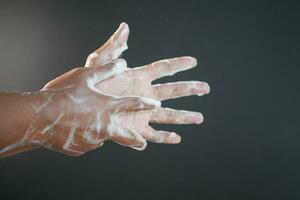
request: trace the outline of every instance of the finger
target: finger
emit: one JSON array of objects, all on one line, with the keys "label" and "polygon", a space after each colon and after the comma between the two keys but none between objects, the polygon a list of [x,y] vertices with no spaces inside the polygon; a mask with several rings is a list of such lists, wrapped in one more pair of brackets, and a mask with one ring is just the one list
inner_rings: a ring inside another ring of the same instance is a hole
[{"label": "finger", "polygon": [[178,72],[193,68],[197,65],[197,61],[195,58],[187,56],[183,56],[185,57],[180,57],[168,59],[160,60],[142,67],[138,68],[138,70],[140,70],[148,74],[151,80],[153,80],[166,76],[171,76]]},{"label": "finger", "polygon": [[163,100],[177,98],[185,96],[196,95],[201,96],[209,93],[210,89],[209,85],[207,83],[198,81],[183,81],[181,82],[159,84],[153,85],[151,89],[151,93],[155,96],[153,98],[157,99],[161,101]]},{"label": "finger", "polygon": [[146,148],[147,144],[146,140],[139,134],[134,130],[125,129],[121,128],[113,128],[115,129],[113,134],[111,136],[111,140],[119,144],[124,146],[128,146],[137,150],[143,150]]},{"label": "finger", "polygon": [[160,101],[144,97],[120,97],[122,98],[113,99],[112,102],[114,101],[116,102],[112,112],[116,113],[131,112],[135,112],[148,110],[152,110],[161,105]]},{"label": "finger", "polygon": [[74,141],[72,142],[68,148],[63,147],[64,151],[75,154],[81,155],[87,152],[100,147],[103,146],[104,142],[103,141],[96,143],[91,143],[84,138],[79,137],[74,137]]},{"label": "finger", "polygon": [[110,77],[120,74],[126,70],[127,68],[127,64],[125,60],[123,59],[118,59],[102,66],[95,67],[91,68],[86,68],[87,84],[89,88],[95,92],[99,93],[99,90],[94,86],[98,83]]},{"label": "finger", "polygon": [[151,117],[150,122],[154,123],[173,124],[199,124],[203,122],[203,116],[201,113],[197,112],[188,111],[184,110],[177,110],[169,108],[157,108],[152,112],[152,116]]},{"label": "finger", "polygon": [[85,66],[85,67],[98,66],[119,58],[123,51],[127,50],[128,49],[127,42],[129,34],[129,29],[128,25],[124,22],[122,23],[121,23],[119,27],[113,35],[109,38],[105,44],[88,56]]},{"label": "finger", "polygon": [[149,126],[148,126],[141,133],[146,140],[149,141],[156,143],[174,144],[176,144],[180,143],[181,139],[181,138],[179,135],[174,132],[165,131],[161,130],[156,130]]}]

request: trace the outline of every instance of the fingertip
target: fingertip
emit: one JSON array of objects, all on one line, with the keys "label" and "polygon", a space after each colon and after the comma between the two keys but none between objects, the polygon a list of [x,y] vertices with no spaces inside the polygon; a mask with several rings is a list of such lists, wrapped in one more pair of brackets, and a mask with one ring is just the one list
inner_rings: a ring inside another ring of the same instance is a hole
[{"label": "fingertip", "polygon": [[120,37],[122,41],[126,41],[128,40],[129,30],[129,26],[126,24],[128,23],[122,22],[119,27],[118,29],[120,32]]},{"label": "fingertip", "polygon": [[159,143],[172,144],[179,144],[181,141],[181,136],[174,132],[166,132],[167,134],[160,136],[164,138],[161,138],[161,142],[160,140]]},{"label": "fingertip", "polygon": [[197,84],[197,88],[198,87],[200,92],[199,92],[198,96],[201,96],[205,94],[209,94],[210,92],[210,87],[208,83],[204,82],[198,82]]},{"label": "fingertip", "polygon": [[171,143],[175,144],[179,144],[181,141],[181,136],[174,132],[171,132],[169,136],[169,138],[171,141]]},{"label": "fingertip", "polygon": [[120,27],[126,27],[127,26],[128,28],[128,24],[125,22],[121,22],[119,26]]},{"label": "fingertip", "polygon": [[200,124],[203,123],[204,119],[204,117],[201,113],[197,113],[199,114],[196,114],[196,124]]},{"label": "fingertip", "polygon": [[204,90],[205,88],[206,94],[208,94],[210,93],[210,87],[208,83],[204,82],[202,82],[203,86]]},{"label": "fingertip", "polygon": [[182,60],[192,67],[193,67],[197,66],[198,62],[196,58],[194,57],[188,56],[185,56],[181,57]]},{"label": "fingertip", "polygon": [[178,135],[178,137],[177,144],[181,143],[181,136]]},{"label": "fingertip", "polygon": [[144,142],[143,144],[135,146],[132,146],[130,147],[136,150],[141,151],[145,150],[147,146],[147,142]]},{"label": "fingertip", "polygon": [[128,25],[124,22],[123,22],[119,25],[118,29],[115,32],[112,37],[112,41],[110,42],[116,43],[114,44],[120,47],[121,47],[121,52],[126,50],[127,48],[128,50],[127,42],[129,35],[129,29]]},{"label": "fingertip", "polygon": [[184,121],[184,123],[187,124],[198,124],[202,123],[204,119],[203,115],[199,112],[190,112],[185,116]]},{"label": "fingertip", "polygon": [[210,92],[210,85],[208,83],[204,82],[205,87],[207,92],[206,94],[209,94]]},{"label": "fingertip", "polygon": [[123,30],[125,26],[126,28],[127,24],[125,22],[121,22],[119,25],[118,29],[116,30],[118,31]]}]

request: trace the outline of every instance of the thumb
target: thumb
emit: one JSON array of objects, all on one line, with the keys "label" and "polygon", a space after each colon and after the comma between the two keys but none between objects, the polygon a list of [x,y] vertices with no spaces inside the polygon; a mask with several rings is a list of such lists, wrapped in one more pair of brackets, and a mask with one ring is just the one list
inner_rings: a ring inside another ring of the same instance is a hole
[{"label": "thumb", "polygon": [[120,57],[123,51],[127,50],[128,49],[127,42],[129,34],[129,29],[128,25],[124,22],[122,22],[119,27],[113,35],[107,40],[105,44],[95,51],[89,55],[86,62],[85,67],[98,66],[114,60]]},{"label": "thumb", "polygon": [[127,69],[127,64],[126,60],[122,59],[118,59],[114,61],[106,64],[102,66],[87,68],[85,68],[86,72],[85,74],[88,87],[95,92],[100,93],[98,89],[94,86],[98,83],[104,80],[113,76],[121,74],[121,73]]}]

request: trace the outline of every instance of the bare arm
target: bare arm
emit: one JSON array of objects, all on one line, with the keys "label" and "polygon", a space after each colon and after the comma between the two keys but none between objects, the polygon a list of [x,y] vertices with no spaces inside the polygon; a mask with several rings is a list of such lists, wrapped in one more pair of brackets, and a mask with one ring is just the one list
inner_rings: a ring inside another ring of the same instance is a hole
[{"label": "bare arm", "polygon": [[21,152],[33,149],[39,147],[34,144],[29,144],[22,140],[24,137],[27,129],[29,125],[34,118],[34,108],[31,106],[34,105],[39,101],[43,101],[43,97],[39,92],[35,93],[13,93],[0,93],[0,119],[1,123],[0,134],[0,157],[3,157],[15,154]]}]

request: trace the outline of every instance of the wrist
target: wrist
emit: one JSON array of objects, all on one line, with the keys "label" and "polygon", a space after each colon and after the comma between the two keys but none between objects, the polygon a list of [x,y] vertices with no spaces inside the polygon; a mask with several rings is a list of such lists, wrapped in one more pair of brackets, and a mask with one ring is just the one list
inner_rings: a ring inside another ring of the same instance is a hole
[{"label": "wrist", "polygon": [[41,98],[39,92],[29,93],[31,92],[15,92],[13,93],[1,93],[0,98],[0,105],[1,111],[0,115],[1,127],[0,133],[1,137],[0,146],[1,151],[4,151],[15,148],[19,146],[25,145],[27,142],[25,138],[26,133],[30,125],[34,120],[36,116],[33,105]]},{"label": "wrist", "polygon": [[23,141],[28,144],[32,144],[41,145],[43,141],[47,139],[46,137],[47,135],[44,136],[40,134],[43,130],[40,126],[42,122],[46,123],[50,121],[49,116],[47,113],[51,112],[51,107],[50,110],[51,105],[51,101],[55,94],[54,92],[46,91],[41,90],[41,91],[36,92],[32,93],[28,93],[28,95],[24,95],[27,97],[25,101],[29,105],[31,110],[29,111],[30,115],[27,119],[26,121],[27,127],[26,131],[24,133]]},{"label": "wrist", "polygon": [[18,94],[21,96],[23,105],[22,115],[23,122],[26,129],[24,132],[24,134],[27,132],[30,127],[30,126],[38,116],[43,109],[43,108],[47,106],[46,103],[46,98],[44,92],[40,91],[36,91],[38,92],[25,92]]}]

